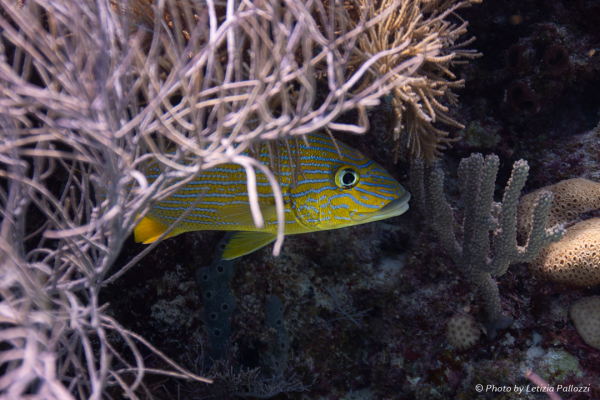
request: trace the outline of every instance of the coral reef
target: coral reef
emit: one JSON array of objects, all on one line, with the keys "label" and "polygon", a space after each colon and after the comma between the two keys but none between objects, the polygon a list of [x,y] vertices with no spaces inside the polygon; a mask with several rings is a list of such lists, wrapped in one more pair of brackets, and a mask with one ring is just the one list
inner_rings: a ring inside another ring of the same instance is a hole
[{"label": "coral reef", "polygon": [[[458,353],[445,340],[446,322],[455,315],[472,315],[476,321],[486,321],[487,309],[421,213],[416,212],[419,199],[411,200],[409,213],[386,221],[339,230],[287,237],[278,258],[269,247],[240,259],[228,285],[238,304],[231,315],[226,357],[215,362],[212,385],[192,381],[203,375],[209,342],[201,291],[195,279],[197,269],[210,267],[222,232],[194,232],[163,241],[148,249],[126,235],[148,198],[126,190],[136,178],[135,168],[153,156],[144,145],[170,145],[197,124],[239,130],[242,135],[260,133],[250,117],[251,131],[225,123],[247,116],[266,117],[265,128],[279,129],[281,110],[271,108],[286,91],[268,96],[270,72],[294,73],[247,56],[235,72],[263,66],[268,77],[252,87],[274,102],[244,113],[245,93],[237,81],[220,93],[239,96],[241,111],[232,118],[226,111],[237,98],[220,110],[214,107],[221,94],[202,89],[208,80],[192,80],[171,67],[198,61],[185,48],[195,31],[184,28],[177,34],[177,19],[153,19],[164,30],[156,38],[136,28],[153,24],[151,20],[132,26],[134,41],[148,41],[153,58],[122,41],[86,36],[86,27],[117,27],[127,16],[80,7],[75,20],[66,18],[66,6],[107,2],[25,1],[0,0],[2,27],[0,134],[0,206],[3,212],[0,233],[0,331],[2,335],[0,385],[16,385],[12,394],[49,399],[89,398],[174,399],[268,397],[297,400],[381,399],[385,400],[458,399],[500,399],[537,400],[546,397],[524,373],[532,370],[564,399],[593,400],[600,398],[600,350],[587,344],[569,313],[578,300],[600,295],[598,287],[576,287],[539,279],[525,263],[513,263],[504,275],[496,277],[502,310],[513,316],[514,323],[494,337],[484,328],[476,346]],[[452,90],[461,100],[443,114],[467,126],[445,150],[438,164],[445,173],[444,194],[457,222],[464,202],[462,183],[454,176],[461,160],[474,152],[498,154],[499,164],[493,200],[500,203],[516,160],[526,159],[531,169],[523,192],[529,193],[575,177],[600,182],[600,33],[597,28],[600,3],[580,0],[489,1],[448,14],[443,20],[457,27],[469,20],[469,34],[478,38],[468,46],[484,55],[465,64],[449,64],[449,68],[465,88]],[[404,185],[408,179],[408,164],[402,155],[394,166],[395,146],[388,138],[396,124],[392,95],[382,96],[380,105],[358,107],[330,122],[322,116],[344,102],[327,102],[330,85],[322,71],[337,64],[336,88],[353,72],[346,49],[354,36],[327,47],[328,40],[349,27],[340,25],[329,34],[323,30],[331,5],[317,1],[311,13],[277,19],[282,35],[298,33],[301,18],[311,22],[319,42],[305,56],[315,62],[300,93],[316,81],[315,113],[300,122],[308,127],[331,122],[366,131],[365,114],[371,129],[364,135],[338,134],[334,136],[376,161]],[[288,365],[280,374],[264,375],[260,363],[269,357],[279,331],[268,327],[265,303],[272,294],[280,299],[289,342]],[[214,50],[219,57],[226,44],[227,3],[215,3],[214,12],[198,15],[204,37],[214,28],[221,37]],[[513,81],[524,82],[540,110],[527,116],[510,104],[507,91]],[[89,177],[108,178],[110,215],[95,207]],[[14,4],[25,4],[33,22],[41,14],[45,23],[17,28],[11,17]],[[119,125],[144,112],[136,129],[111,141]],[[168,194],[170,178],[198,171],[170,171],[163,190],[154,186],[156,198]],[[204,92],[203,117],[190,108],[198,89]],[[289,109],[299,118],[312,93]],[[41,228],[73,235],[55,239],[41,236]],[[566,58],[560,47],[566,50],[569,65],[558,75],[551,70]],[[19,84],[36,81],[35,96],[28,96]],[[31,53],[41,42],[53,46],[53,53]],[[217,69],[227,70],[227,56],[212,58]],[[583,220],[600,217],[600,210],[590,210],[578,216]],[[109,64],[114,74],[89,80]],[[175,369],[164,357],[196,373],[188,374]],[[55,5],[58,19],[42,11],[49,4]],[[288,2],[261,2],[275,11]],[[203,144],[225,150],[229,144],[217,141]],[[127,63],[139,67],[140,75],[128,74]],[[249,37],[263,28],[243,25]],[[27,42],[35,29],[42,34],[34,44]],[[178,13],[165,0],[164,15]],[[277,37],[272,30],[265,36],[277,47]],[[440,15],[433,10],[422,15],[429,20]],[[82,157],[96,160],[88,166],[81,164]],[[47,69],[53,61],[59,59],[58,70]],[[73,132],[87,133],[68,142]],[[74,391],[61,391],[57,382]],[[19,237],[24,238],[20,259]],[[47,188],[45,197],[36,189]]]},{"label": "coral reef", "polygon": [[[485,131],[485,136],[497,136],[501,139],[493,151],[513,161],[518,158],[528,159],[533,171],[548,175],[569,165],[580,170],[569,177],[561,176],[549,177],[539,182],[531,175],[532,188],[538,188],[572,177],[584,177],[586,167],[595,163],[586,163],[579,157],[584,148],[575,145],[581,141],[574,137],[590,131],[598,122],[597,112],[600,107],[600,62],[597,31],[590,28],[596,24],[598,6],[594,3],[579,1],[568,3],[560,0],[526,2],[508,1],[501,7],[499,3],[487,2],[461,11],[461,17],[469,21],[469,33],[477,37],[476,48],[485,55],[470,62],[458,75],[465,80],[465,88],[461,92],[461,105],[457,119],[468,126],[471,121],[478,121]],[[546,63],[557,48],[565,48],[569,62],[566,70],[555,76]],[[461,149],[460,157],[466,157],[470,152],[493,150],[469,144],[458,132],[459,141],[453,144],[454,149]],[[545,168],[538,168],[537,162],[545,159],[544,152],[555,157],[551,166],[547,163]],[[525,113],[519,111],[516,94],[520,94]],[[509,91],[512,82],[518,82],[513,87],[522,88],[515,92]],[[527,113],[536,108],[536,113]]]},{"label": "coral reef", "polygon": [[[494,339],[483,333],[477,346],[457,354],[445,340],[445,324],[454,314],[468,313],[482,322],[487,316],[483,303],[436,239],[432,230],[425,227],[419,214],[409,213],[388,222],[287,238],[280,257],[273,257],[268,248],[240,259],[230,285],[239,302],[231,321],[232,332],[231,341],[237,344],[236,359],[254,369],[277,335],[265,325],[265,299],[274,293],[282,300],[294,371],[307,390],[303,393],[289,392],[290,399],[316,398],[341,399],[360,394],[376,399],[417,399],[474,398],[476,383],[526,387],[529,382],[521,377],[525,368],[532,368],[556,388],[558,384],[590,387],[589,400],[600,395],[596,382],[600,377],[600,352],[593,353],[579,336],[569,317],[569,306],[588,291],[574,291],[563,286],[545,286],[532,276],[526,264],[517,263],[498,279],[503,308],[514,316],[515,322]],[[212,260],[196,250],[202,247],[214,248],[221,234],[205,232],[189,234],[163,242],[140,266],[145,274],[131,269],[117,288],[105,294],[116,300],[127,287],[135,288],[135,295],[117,304],[115,317],[126,322],[137,320],[155,343],[169,343],[164,349],[186,363],[186,354],[195,354],[194,349],[207,343],[205,327],[198,319],[169,331],[157,331],[149,316],[153,304],[185,294],[178,286],[166,286],[160,278],[168,268],[181,264],[179,279],[182,283],[193,279],[195,268],[210,265]],[[356,319],[360,326],[336,311],[327,289],[333,287],[354,310],[370,310]],[[198,316],[201,303],[199,292],[194,302],[186,301],[187,313]],[[177,380],[162,384],[175,399],[179,384],[184,390],[188,385]],[[182,398],[194,398],[191,394],[209,392],[195,384],[189,391],[181,390]],[[537,394],[513,395],[515,399],[535,399]],[[136,245],[130,240],[128,252],[135,253]],[[127,311],[135,305],[136,319]],[[451,190],[447,198],[453,202],[455,197]]]}]

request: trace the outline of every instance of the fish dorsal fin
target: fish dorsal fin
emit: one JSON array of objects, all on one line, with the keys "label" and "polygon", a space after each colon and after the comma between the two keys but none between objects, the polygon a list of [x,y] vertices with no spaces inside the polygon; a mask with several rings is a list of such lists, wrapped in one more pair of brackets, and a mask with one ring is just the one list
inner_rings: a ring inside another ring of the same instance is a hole
[{"label": "fish dorsal fin", "polygon": [[237,232],[228,243],[221,258],[224,260],[230,260],[253,252],[275,241],[276,239],[276,234],[272,233],[264,232],[249,231],[249,232],[244,231],[242,232]]},{"label": "fish dorsal fin", "polygon": [[[157,240],[159,236],[163,234],[170,226],[165,225],[148,217],[144,217],[140,222],[134,229],[134,238],[137,243],[150,244]],[[172,237],[178,234],[174,229],[166,238]]]},{"label": "fish dorsal fin", "polygon": [[[227,206],[218,210],[217,213],[223,218],[238,222],[239,225],[248,226],[254,226],[254,222],[249,204],[237,205]],[[265,221],[276,220],[276,205],[261,205],[260,210]]]}]

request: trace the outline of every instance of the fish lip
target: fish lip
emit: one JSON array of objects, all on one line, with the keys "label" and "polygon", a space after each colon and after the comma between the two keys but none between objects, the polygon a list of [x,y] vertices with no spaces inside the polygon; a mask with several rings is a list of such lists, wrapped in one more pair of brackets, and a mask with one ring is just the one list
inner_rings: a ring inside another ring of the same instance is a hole
[{"label": "fish lip", "polygon": [[403,195],[387,204],[379,210],[367,215],[362,218],[352,218],[356,221],[367,222],[377,221],[401,215],[409,209],[408,201],[410,200],[411,196],[410,192],[406,191]]},{"label": "fish lip", "polygon": [[399,198],[392,201],[376,212],[375,216],[376,220],[389,218],[397,216],[402,214],[409,209],[408,201],[410,200],[411,196],[410,192],[407,191]]}]

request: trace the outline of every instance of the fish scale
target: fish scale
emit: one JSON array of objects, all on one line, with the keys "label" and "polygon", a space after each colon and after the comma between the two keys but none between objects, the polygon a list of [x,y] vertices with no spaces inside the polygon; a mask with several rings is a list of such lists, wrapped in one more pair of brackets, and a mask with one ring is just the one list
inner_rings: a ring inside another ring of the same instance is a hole
[{"label": "fish scale", "polygon": [[[280,165],[275,168],[282,191],[285,209],[285,234],[297,234],[346,227],[400,215],[408,209],[409,194],[395,179],[373,160],[340,142],[336,142],[341,153],[342,159],[329,135],[316,133],[307,135],[308,147],[302,140],[290,141],[289,146],[294,162],[299,161],[297,181],[294,186],[287,147],[280,142],[278,150]],[[136,242],[152,243],[193,204],[206,188],[206,192],[191,212],[170,232],[169,237],[190,231],[209,230],[242,231],[233,236],[225,250],[223,259],[231,259],[249,253],[274,241],[276,237],[277,222],[274,195],[267,178],[262,172],[256,171],[257,188],[260,207],[265,223],[260,229],[255,226],[250,210],[247,189],[247,178],[244,168],[235,164],[227,164],[208,170],[167,199],[156,204],[135,229]],[[146,175],[151,184],[158,176],[160,172],[157,164],[151,164]],[[259,159],[262,164],[269,166],[270,162],[267,144],[263,144]]]}]

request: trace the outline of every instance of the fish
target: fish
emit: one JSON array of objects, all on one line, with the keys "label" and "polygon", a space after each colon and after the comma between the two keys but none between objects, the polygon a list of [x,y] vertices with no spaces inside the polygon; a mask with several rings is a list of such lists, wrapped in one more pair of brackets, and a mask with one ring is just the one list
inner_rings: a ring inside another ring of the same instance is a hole
[{"label": "fish", "polygon": [[[289,140],[288,145],[275,143],[278,162],[270,169],[276,173],[281,189],[285,208],[285,235],[292,235],[347,227],[385,219],[400,215],[408,210],[410,195],[383,167],[358,151],[322,133],[306,134],[306,143],[302,140]],[[251,213],[247,191],[246,172],[242,166],[235,164],[224,164],[208,170],[167,198],[155,204],[134,229],[135,242],[147,244],[155,241],[204,193],[194,209],[166,237],[172,237],[189,231],[210,230],[239,231],[234,234],[224,250],[222,259],[229,260],[251,253],[275,241],[277,232],[277,219],[274,195],[267,177],[260,171],[255,171],[260,208],[264,221],[262,229],[256,227]],[[155,162],[147,167],[146,177],[149,183],[155,182],[160,173],[159,165]],[[271,162],[268,145],[263,143],[257,160],[268,167]]]}]

